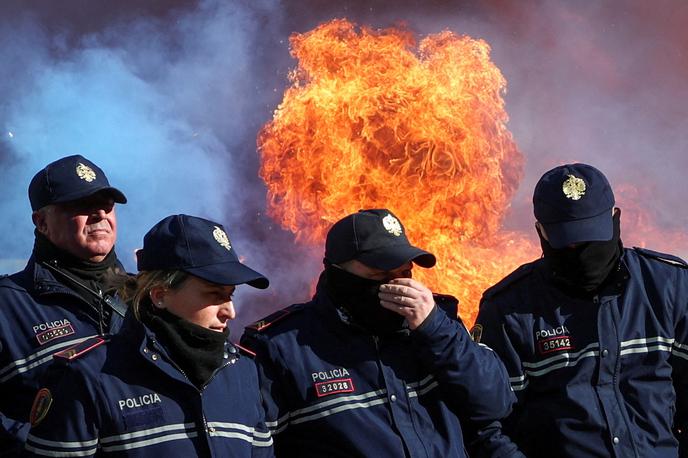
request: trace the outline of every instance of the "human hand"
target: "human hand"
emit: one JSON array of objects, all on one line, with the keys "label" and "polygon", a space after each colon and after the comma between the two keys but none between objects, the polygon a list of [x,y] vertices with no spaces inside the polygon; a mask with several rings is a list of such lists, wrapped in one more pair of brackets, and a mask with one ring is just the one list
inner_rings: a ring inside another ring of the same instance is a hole
[{"label": "human hand", "polygon": [[380,286],[379,296],[381,305],[387,309],[395,312],[405,317],[411,330],[416,329],[427,317],[435,306],[435,304],[432,293],[427,287],[418,281],[411,278],[396,278],[387,283]]}]

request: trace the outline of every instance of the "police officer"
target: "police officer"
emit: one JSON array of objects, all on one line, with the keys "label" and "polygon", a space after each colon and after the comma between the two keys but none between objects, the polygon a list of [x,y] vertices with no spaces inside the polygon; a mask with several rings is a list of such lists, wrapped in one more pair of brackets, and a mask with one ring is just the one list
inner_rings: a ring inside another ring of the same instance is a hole
[{"label": "police officer", "polygon": [[0,280],[0,398],[0,455],[9,456],[21,449],[28,429],[27,421],[35,393],[38,388],[37,379],[54,353],[90,336],[115,330],[122,323],[125,307],[107,293],[107,284],[125,273],[114,252],[117,230],[115,203],[127,203],[123,193],[110,185],[103,171],[87,158],[76,155],[59,159],[38,172],[31,181],[28,192],[35,226],[35,242],[32,254],[24,270]]},{"label": "police officer", "polygon": [[230,240],[221,224],[189,215],[173,215],[162,220],[145,235],[143,248],[137,252],[139,275],[130,283],[126,297],[131,297],[131,309],[120,332],[107,343],[99,336],[58,354],[35,401],[36,409],[26,446],[29,456],[90,456],[249,457],[272,456],[272,440],[264,421],[255,364],[228,341],[228,321],[235,317],[232,297],[237,285],[246,283],[257,288],[267,288],[268,279],[241,263]]},{"label": "police officer", "polygon": [[449,296],[433,295],[425,285],[411,278],[413,263],[428,269],[436,264],[435,256],[410,244],[402,224],[388,209],[366,210],[347,216],[333,225],[326,238],[325,266],[312,301],[288,307],[246,328],[242,342],[256,353],[277,456],[327,457],[464,457],[464,427],[498,430],[495,420],[508,414],[514,400],[504,368],[492,351],[473,342],[457,315],[457,300]]},{"label": "police officer", "polygon": [[487,344],[501,356],[508,370],[518,403],[504,429],[528,457],[676,457],[679,453],[676,433],[686,425],[686,398],[688,394],[688,265],[677,257],[639,248],[623,248],[620,236],[620,216],[610,184],[599,170],[584,164],[566,164],[546,172],[536,185],[533,198],[536,226],[544,256],[540,259],[522,266],[484,293],[473,334],[476,340]]}]

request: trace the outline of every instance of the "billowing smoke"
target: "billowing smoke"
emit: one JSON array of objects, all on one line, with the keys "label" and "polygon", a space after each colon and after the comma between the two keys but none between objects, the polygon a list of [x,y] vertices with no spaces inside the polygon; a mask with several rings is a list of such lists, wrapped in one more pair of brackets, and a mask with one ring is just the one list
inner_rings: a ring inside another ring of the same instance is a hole
[{"label": "billowing smoke", "polygon": [[583,5],[568,2],[514,1],[461,2],[440,0],[383,2],[343,1],[170,1],[174,6],[142,8],[142,2],[59,2],[59,7],[40,2],[10,1],[0,11],[0,198],[0,273],[20,269],[29,255],[33,238],[26,188],[31,176],[48,162],[67,154],[82,153],[105,169],[112,183],[127,193],[131,203],[120,207],[118,254],[129,270],[134,270],[133,253],[146,230],[165,215],[183,212],[222,221],[246,262],[271,277],[272,287],[266,292],[253,292],[245,286],[237,299],[241,316],[233,330],[269,311],[306,298],[319,267],[321,247],[298,247],[291,236],[264,216],[265,190],[257,175],[256,134],[279,103],[289,69],[288,36],[339,16],[375,27],[386,27],[402,22],[421,35],[446,29],[484,39],[492,46],[492,57],[508,81],[507,109],[514,138],[526,158],[525,176],[505,224],[533,238],[530,198],[535,181],[546,170],[562,162],[583,161],[601,167],[617,190],[618,204],[624,208],[622,237],[628,245],[642,244],[688,256],[684,227],[688,222],[688,200],[681,194],[688,169],[688,64],[687,41],[688,4],[680,0],[593,2]]},{"label": "billowing smoke", "polygon": [[2,105],[0,109],[0,176],[3,192],[0,196],[0,222],[1,272],[11,272],[23,267],[32,249],[33,234],[26,188],[32,176],[46,164],[64,155],[83,154],[105,170],[112,184],[124,191],[130,203],[118,207],[119,233],[117,252],[128,270],[135,271],[134,249],[141,246],[143,233],[166,215],[182,212],[224,222],[236,247],[249,265],[271,274],[270,256],[284,257],[278,250],[263,246],[263,240],[286,239],[281,245],[288,246],[291,239],[281,232],[270,238],[270,221],[260,216],[265,195],[257,178],[255,133],[271,111],[276,92],[261,85],[255,52],[274,36],[273,23],[280,14],[273,1],[227,2],[205,1],[193,6],[172,10],[161,16],[138,17],[125,13],[96,31],[84,33],[77,26],[56,30],[46,27],[47,18],[20,11],[12,17],[2,16],[0,43]]}]

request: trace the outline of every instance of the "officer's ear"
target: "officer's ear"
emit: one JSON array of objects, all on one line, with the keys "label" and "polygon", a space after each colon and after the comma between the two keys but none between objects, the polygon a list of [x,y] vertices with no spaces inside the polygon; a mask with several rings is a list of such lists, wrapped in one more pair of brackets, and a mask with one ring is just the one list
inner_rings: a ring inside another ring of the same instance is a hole
[{"label": "officer's ear", "polygon": [[47,212],[50,210],[46,207],[40,209],[33,212],[32,215],[32,220],[34,225],[39,232],[44,235],[46,234],[48,228],[47,219]]},{"label": "officer's ear", "polygon": [[166,294],[167,290],[164,286],[155,286],[150,289],[149,296],[154,307],[161,309],[166,308],[164,302],[164,298]]}]

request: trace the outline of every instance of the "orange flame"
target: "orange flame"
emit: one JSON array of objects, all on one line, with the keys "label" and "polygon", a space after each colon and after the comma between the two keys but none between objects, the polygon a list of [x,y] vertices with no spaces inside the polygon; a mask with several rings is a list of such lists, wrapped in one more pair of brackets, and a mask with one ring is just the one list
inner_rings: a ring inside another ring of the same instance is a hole
[{"label": "orange flame", "polygon": [[290,37],[292,53],[299,63],[290,76],[291,83],[271,122],[264,126],[257,140],[262,159],[260,174],[268,188],[268,212],[279,224],[295,233],[298,241],[310,245],[322,245],[327,231],[333,222],[362,208],[389,208],[402,219],[412,243],[436,254],[439,263],[432,269],[415,269],[414,276],[435,291],[455,295],[462,301],[461,314],[469,326],[474,321],[481,293],[522,262],[532,259],[537,250],[521,236],[499,230],[522,174],[524,160],[506,127],[507,117],[502,96],[507,83],[498,68],[490,60],[488,43],[447,31],[426,37],[418,45],[410,32],[398,29],[374,30],[356,27],[346,20],[334,20],[306,33]]}]

